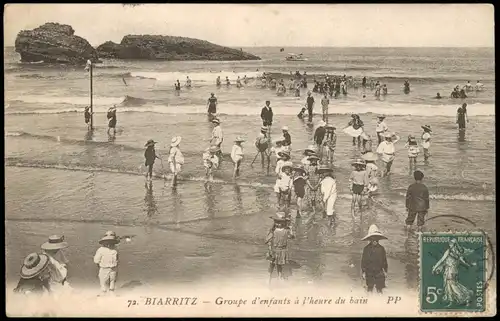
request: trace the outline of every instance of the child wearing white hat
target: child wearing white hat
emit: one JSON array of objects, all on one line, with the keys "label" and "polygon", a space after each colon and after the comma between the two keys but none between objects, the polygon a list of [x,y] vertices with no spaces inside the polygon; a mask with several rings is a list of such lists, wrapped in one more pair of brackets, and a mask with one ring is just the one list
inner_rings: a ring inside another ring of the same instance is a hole
[{"label": "child wearing white hat", "polygon": [[181,136],[177,136],[172,138],[170,151],[168,160],[172,174],[172,187],[176,186],[177,184],[177,177],[180,172],[181,172],[182,166],[184,163],[184,158],[180,149],[179,146],[182,139]]},{"label": "child wearing white hat", "polygon": [[243,159],[243,148],[241,144],[245,140],[238,136],[235,140],[235,144],[233,145],[231,155],[231,159],[233,160],[234,164],[233,178],[235,178],[239,175],[239,171],[242,159]]},{"label": "child wearing white hat", "polygon": [[118,252],[116,246],[120,241],[115,232],[111,231],[108,231],[103,238],[100,239],[99,242],[101,246],[96,252],[94,258],[94,263],[99,266],[99,272],[98,276],[100,281],[101,290],[103,294],[110,292],[114,292],[117,275],[118,256]]}]

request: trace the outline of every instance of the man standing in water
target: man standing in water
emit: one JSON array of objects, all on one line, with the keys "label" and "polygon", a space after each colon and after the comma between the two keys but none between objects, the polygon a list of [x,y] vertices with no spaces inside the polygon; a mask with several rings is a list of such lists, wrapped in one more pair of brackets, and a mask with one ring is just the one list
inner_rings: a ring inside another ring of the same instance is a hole
[{"label": "man standing in water", "polygon": [[323,121],[328,122],[328,109],[329,105],[328,92],[325,92],[324,96],[321,101],[322,106],[323,120]]},{"label": "man standing in water", "polygon": [[262,108],[261,113],[261,115],[260,115],[263,122],[263,126],[268,127],[268,134],[270,134],[270,126],[272,126],[273,118],[273,112],[271,107],[270,106],[270,102],[268,99],[265,103],[266,105]]},{"label": "man standing in water", "polygon": [[465,103],[460,107],[458,108],[457,113],[456,123],[457,123],[459,127],[459,131],[465,131],[466,129],[466,121],[467,123],[469,122],[467,114],[467,103]]},{"label": "man standing in water", "polygon": [[207,104],[208,108],[208,112],[209,116],[210,114],[215,115],[217,111],[217,106],[218,102],[216,97],[215,97],[214,93],[211,93],[211,95],[208,100]]},{"label": "man standing in water", "polygon": [[319,122],[318,127],[315,131],[314,136],[313,138],[317,148],[320,159],[322,158],[323,154],[323,142],[326,132],[325,126],[326,124],[323,120]]},{"label": "man standing in water", "polygon": [[308,92],[308,96],[306,100],[306,104],[308,112],[308,118],[309,122],[311,122],[313,117],[313,108],[315,101],[313,96],[312,98],[311,92]]},{"label": "man standing in water", "polygon": [[220,120],[216,118],[211,121],[214,125],[213,131],[212,132],[212,136],[210,142],[211,146],[215,146],[217,149],[216,155],[218,158],[218,162],[219,162],[217,167],[219,167],[222,159],[222,154],[221,145],[223,141],[223,135],[222,130],[220,126]]}]

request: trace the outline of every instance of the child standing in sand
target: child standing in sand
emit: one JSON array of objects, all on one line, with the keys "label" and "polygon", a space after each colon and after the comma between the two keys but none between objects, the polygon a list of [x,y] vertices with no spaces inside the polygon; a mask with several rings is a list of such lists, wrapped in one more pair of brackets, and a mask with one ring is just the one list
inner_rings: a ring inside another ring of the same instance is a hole
[{"label": "child standing in sand", "polygon": [[105,295],[108,291],[113,293],[115,289],[115,285],[117,277],[118,253],[116,246],[119,242],[119,240],[116,235],[113,231],[108,231],[105,235],[99,242],[101,246],[97,251],[94,257],[94,263],[99,266],[99,272],[98,276],[100,281],[101,291]]}]

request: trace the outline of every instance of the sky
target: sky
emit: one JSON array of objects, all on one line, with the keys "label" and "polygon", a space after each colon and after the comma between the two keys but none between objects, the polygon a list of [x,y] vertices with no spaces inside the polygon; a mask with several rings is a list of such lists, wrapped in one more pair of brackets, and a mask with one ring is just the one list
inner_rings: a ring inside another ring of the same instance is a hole
[{"label": "sky", "polygon": [[290,4],[150,4],[133,7],[119,4],[7,4],[4,11],[4,37],[6,46],[13,46],[19,30],[32,29],[47,22],[55,22],[72,25],[77,35],[87,39],[94,47],[108,40],[119,42],[126,34],[154,34],[192,37],[231,47],[272,46],[292,47],[299,46],[370,47],[494,47],[494,6],[487,4]]}]

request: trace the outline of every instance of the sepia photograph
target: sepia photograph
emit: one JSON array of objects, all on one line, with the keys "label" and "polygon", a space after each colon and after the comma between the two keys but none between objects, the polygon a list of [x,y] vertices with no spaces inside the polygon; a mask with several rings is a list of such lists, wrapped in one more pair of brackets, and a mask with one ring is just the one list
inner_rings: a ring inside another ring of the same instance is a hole
[{"label": "sepia photograph", "polygon": [[478,317],[496,315],[495,45],[494,6],[487,4],[58,4],[4,4],[4,158],[6,315],[12,317]]}]

